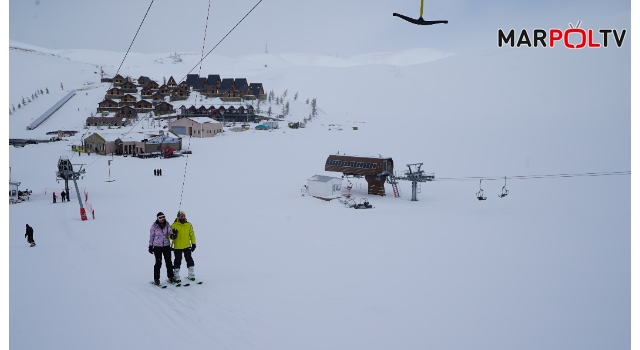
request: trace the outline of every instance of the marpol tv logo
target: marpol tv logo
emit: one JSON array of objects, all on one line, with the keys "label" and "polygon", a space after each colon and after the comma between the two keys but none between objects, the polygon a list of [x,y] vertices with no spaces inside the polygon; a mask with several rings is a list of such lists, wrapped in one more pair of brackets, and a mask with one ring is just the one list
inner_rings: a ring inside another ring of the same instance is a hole
[{"label": "marpol tv logo", "polygon": [[547,30],[543,29],[534,29],[531,36],[526,29],[522,29],[516,41],[516,34],[513,28],[507,34],[501,29],[498,30],[498,47],[502,47],[506,45],[519,47],[523,46],[532,47],[547,47],[547,41],[549,47],[564,45],[564,47],[571,49],[596,48],[606,48],[615,44],[618,48],[622,47],[626,33],[626,28],[619,31],[616,29],[601,29],[597,30],[580,28],[581,21],[578,22],[575,28],[570,22],[568,28],[564,30],[555,28]]}]

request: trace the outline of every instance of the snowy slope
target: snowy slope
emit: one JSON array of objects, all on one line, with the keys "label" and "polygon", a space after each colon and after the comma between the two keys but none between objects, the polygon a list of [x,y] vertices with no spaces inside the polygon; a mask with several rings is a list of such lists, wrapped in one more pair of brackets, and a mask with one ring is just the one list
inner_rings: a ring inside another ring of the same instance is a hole
[{"label": "snowy slope", "polygon": [[[109,169],[106,157],[72,155],[69,147],[97,130],[83,130],[82,121],[95,109],[107,88],[94,73],[95,65],[117,70],[123,55],[85,49],[55,52],[10,50],[10,104],[44,84],[53,90],[10,116],[9,137],[45,137],[45,132],[65,127],[81,131],[78,136],[61,142],[9,149],[12,178],[41,196],[10,207],[9,226],[10,276],[10,348],[102,349],[123,348],[150,349],[178,347],[248,349],[569,349],[629,348],[630,327],[630,176],[508,180],[509,197],[498,199],[503,181],[485,181],[482,185],[488,200],[477,202],[478,180],[423,183],[417,202],[410,202],[410,182],[401,182],[402,198],[366,196],[366,181],[352,179],[356,198],[369,197],[374,210],[348,210],[336,201],[325,202],[300,195],[300,189],[313,174],[340,175],[323,171],[326,157],[337,152],[392,156],[399,171],[408,163],[422,162],[437,178],[624,171],[630,169],[630,45],[618,50],[492,50],[446,57],[430,62],[418,62],[412,53],[389,54],[382,65],[373,55],[360,61],[300,54],[279,55],[265,67],[260,58],[215,56],[203,63],[202,74],[243,77],[281,95],[287,89],[292,121],[302,120],[310,111],[306,98],[317,98],[321,114],[304,129],[231,133],[211,139],[185,139],[185,146],[194,151],[188,158],[143,160],[116,156]],[[146,252],[150,225],[159,210],[171,217],[179,208],[185,210],[197,233],[196,274],[204,285],[160,290],[151,286],[153,258]],[[88,191],[97,219],[81,222],[75,194],[70,203],[51,204],[51,192],[63,189],[54,176],[57,159],[64,154],[88,170],[78,185]],[[130,54],[120,73],[161,79],[186,75],[199,59],[199,54],[184,54],[182,64],[172,64],[167,54]],[[63,95],[58,83],[64,73],[64,90],[87,87],[34,132],[24,127]],[[26,222],[34,228],[37,247],[29,248],[23,236]],[[216,99],[196,101],[194,96],[188,103],[219,105]],[[134,129],[121,132],[147,132],[147,125],[141,123]],[[163,177],[152,176],[156,168],[163,168]]]}]

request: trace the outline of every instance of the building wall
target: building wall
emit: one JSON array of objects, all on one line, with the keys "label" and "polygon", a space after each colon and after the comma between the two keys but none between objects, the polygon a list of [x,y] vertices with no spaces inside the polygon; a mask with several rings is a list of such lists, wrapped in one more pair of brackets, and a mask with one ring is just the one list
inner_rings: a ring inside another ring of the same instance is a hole
[{"label": "building wall", "polygon": [[222,123],[215,122],[213,121],[208,123],[200,124],[188,118],[182,118],[178,120],[173,122],[169,126],[170,130],[173,130],[173,127],[186,127],[186,135],[189,136],[189,127],[191,127],[192,133],[190,134],[192,137],[196,137],[203,138],[216,136],[217,134],[222,132]]}]

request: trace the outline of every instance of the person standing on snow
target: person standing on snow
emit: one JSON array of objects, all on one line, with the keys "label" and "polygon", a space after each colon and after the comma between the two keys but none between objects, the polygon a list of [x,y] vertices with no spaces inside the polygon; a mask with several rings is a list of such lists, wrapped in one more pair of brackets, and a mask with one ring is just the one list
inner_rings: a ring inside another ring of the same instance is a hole
[{"label": "person standing on snow", "polygon": [[64,202],[65,200],[66,195],[65,191],[61,191],[61,202]]},{"label": "person standing on snow", "polygon": [[152,225],[150,231],[149,247],[148,248],[149,253],[155,255],[154,276],[154,284],[159,285],[160,283],[160,272],[162,265],[162,258],[164,257],[168,279],[172,283],[175,281],[173,268],[171,260],[171,250],[169,236],[171,233],[171,227],[166,221],[165,215],[160,211],[157,215],[157,220]]},{"label": "person standing on snow", "polygon": [[195,280],[194,267],[194,263],[191,254],[196,248],[196,239],[193,227],[186,219],[186,213],[183,211],[179,211],[177,220],[171,226],[173,232],[170,236],[173,241],[174,254],[175,258],[173,266],[174,266],[174,277],[178,283],[180,279],[179,273],[183,254],[184,254],[188,270],[188,279]]},{"label": "person standing on snow", "polygon": [[26,225],[26,230],[25,237],[27,238],[28,242],[30,245],[32,247],[36,245],[34,240],[33,239],[33,228],[27,224]]}]

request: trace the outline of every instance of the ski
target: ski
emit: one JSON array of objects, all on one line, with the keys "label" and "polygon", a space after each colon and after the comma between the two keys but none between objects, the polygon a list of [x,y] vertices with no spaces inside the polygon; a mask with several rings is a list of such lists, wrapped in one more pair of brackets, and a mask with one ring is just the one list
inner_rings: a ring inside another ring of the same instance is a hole
[{"label": "ski", "polygon": [[164,289],[168,286],[164,285],[157,285],[152,281],[150,281],[150,285],[151,284],[162,289]]},{"label": "ski", "polygon": [[175,282],[171,283],[168,279],[167,282],[172,284],[177,287],[184,286],[185,286],[185,287],[190,285],[189,283]]},{"label": "ski", "polygon": [[196,279],[193,279],[187,278],[185,279],[193,283],[198,284],[202,284],[203,282]]}]

